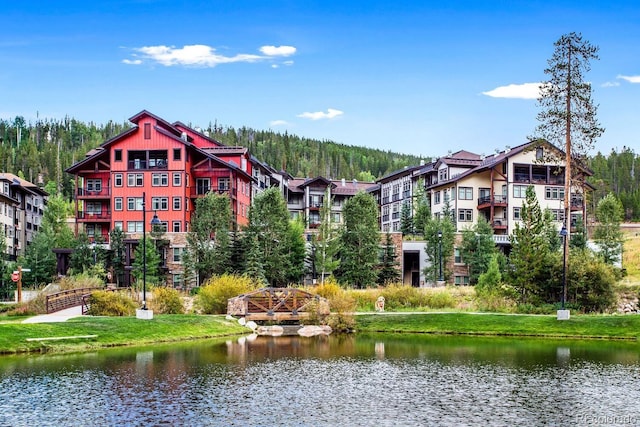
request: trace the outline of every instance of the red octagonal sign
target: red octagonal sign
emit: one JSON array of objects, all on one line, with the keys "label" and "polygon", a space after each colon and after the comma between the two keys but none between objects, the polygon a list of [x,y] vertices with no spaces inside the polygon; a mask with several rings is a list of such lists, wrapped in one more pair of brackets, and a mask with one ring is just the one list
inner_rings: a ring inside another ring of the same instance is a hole
[{"label": "red octagonal sign", "polygon": [[12,281],[17,282],[18,282],[19,278],[19,273],[17,272],[13,272],[11,277]]}]

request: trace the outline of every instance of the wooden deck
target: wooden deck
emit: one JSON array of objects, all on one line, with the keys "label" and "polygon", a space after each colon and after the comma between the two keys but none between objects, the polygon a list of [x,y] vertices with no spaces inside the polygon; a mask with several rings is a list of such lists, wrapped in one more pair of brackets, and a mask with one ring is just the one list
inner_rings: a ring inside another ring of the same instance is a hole
[{"label": "wooden deck", "polygon": [[243,316],[246,320],[261,321],[299,321],[310,317],[312,313],[308,310],[318,310],[318,314],[328,314],[328,302],[323,298],[305,291],[293,288],[263,288],[259,290],[229,299],[227,313],[233,316]]}]

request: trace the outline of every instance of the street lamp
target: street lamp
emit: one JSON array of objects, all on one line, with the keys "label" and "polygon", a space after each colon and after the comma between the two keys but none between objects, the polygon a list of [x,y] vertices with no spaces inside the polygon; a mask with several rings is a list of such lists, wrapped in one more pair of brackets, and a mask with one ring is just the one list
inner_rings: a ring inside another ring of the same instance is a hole
[{"label": "street lamp", "polygon": [[315,262],[316,256],[316,246],[312,243],[311,249],[311,253],[312,257],[311,261],[312,265],[312,284],[316,286],[317,281],[316,266]]},{"label": "street lamp", "polygon": [[566,242],[567,233],[567,229],[564,224],[560,232],[560,236],[562,237],[563,249],[563,274],[562,285],[561,306],[561,310],[565,310],[566,291],[567,287],[566,276],[566,267],[567,269],[566,260],[566,251],[567,247]]},{"label": "street lamp", "polygon": [[[146,194],[147,193],[143,192],[142,197],[142,201],[143,223],[142,230],[143,234],[142,241],[143,263],[143,293],[142,310],[147,310],[146,299],[146,275],[147,271],[146,260],[147,257],[146,250]],[[157,226],[162,224],[158,217],[154,211],[154,215],[151,221],[151,227]]]},{"label": "street lamp", "polygon": [[442,261],[443,263],[442,250],[442,236],[443,234],[441,230],[438,231],[439,249],[439,282],[443,282],[444,281],[443,276],[443,266]]}]

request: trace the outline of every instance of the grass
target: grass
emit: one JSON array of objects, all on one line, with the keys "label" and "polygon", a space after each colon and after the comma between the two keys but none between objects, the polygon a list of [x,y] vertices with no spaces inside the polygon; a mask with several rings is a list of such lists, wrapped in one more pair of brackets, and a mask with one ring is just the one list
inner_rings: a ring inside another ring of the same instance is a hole
[{"label": "grass", "polygon": [[[151,320],[140,320],[133,317],[81,317],[58,323],[47,323],[25,324],[14,322],[3,322],[0,326],[0,354],[6,354],[36,352],[64,352],[85,351],[108,347],[136,345],[219,337],[247,333],[248,330],[234,321],[229,321],[223,316],[189,315],[157,315]],[[97,334],[96,338],[85,338],[37,341],[26,341],[27,338],[48,338],[81,336]]]},{"label": "grass", "polygon": [[640,236],[628,233],[625,236],[623,255],[623,266],[626,270],[627,276],[623,279],[623,283],[628,284],[640,284]]},{"label": "grass", "polygon": [[459,313],[387,314],[366,314],[356,316],[357,332],[395,332],[501,336],[516,336],[562,338],[609,339],[618,339],[637,340],[640,335],[640,316],[634,315],[577,315],[566,321],[558,321],[555,315],[514,315]]}]

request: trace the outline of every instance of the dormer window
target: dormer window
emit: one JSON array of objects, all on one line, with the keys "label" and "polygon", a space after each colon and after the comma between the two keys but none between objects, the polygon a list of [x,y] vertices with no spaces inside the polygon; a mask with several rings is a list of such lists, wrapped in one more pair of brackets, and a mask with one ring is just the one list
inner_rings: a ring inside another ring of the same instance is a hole
[{"label": "dormer window", "polygon": [[444,168],[439,170],[439,180],[440,182],[445,181],[448,179],[448,168]]}]

